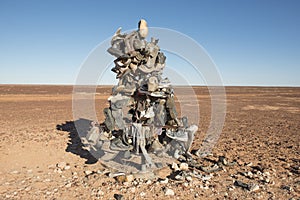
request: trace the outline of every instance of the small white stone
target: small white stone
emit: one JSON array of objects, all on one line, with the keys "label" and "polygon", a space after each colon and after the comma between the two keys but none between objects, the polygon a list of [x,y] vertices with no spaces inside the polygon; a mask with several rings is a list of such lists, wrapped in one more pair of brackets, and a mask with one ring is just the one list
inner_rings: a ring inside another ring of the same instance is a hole
[{"label": "small white stone", "polygon": [[168,178],[165,179],[160,181],[160,183],[167,184],[168,182]]},{"label": "small white stone", "polygon": [[173,190],[168,188],[167,190],[166,188],[165,195],[168,196],[174,196],[175,194]]},{"label": "small white stone", "polygon": [[70,188],[72,185],[72,183],[67,183],[65,186],[66,188]]},{"label": "small white stone", "polygon": [[98,190],[97,194],[100,196],[103,196],[104,194],[105,193],[101,190]]},{"label": "small white stone", "polygon": [[70,165],[66,165],[64,168],[64,170],[68,170],[72,167]]},{"label": "small white stone", "polygon": [[59,169],[63,170],[66,166],[67,165],[66,162],[58,162],[60,163],[56,163],[58,164],[56,165]]},{"label": "small white stone", "polygon": [[85,170],[87,171],[84,171],[85,175],[89,175],[93,173],[93,172],[89,170]]},{"label": "small white stone", "polygon": [[143,197],[147,194],[145,192],[141,192],[140,195],[142,197]]},{"label": "small white stone", "polygon": [[187,181],[191,182],[193,180],[191,176],[187,176],[186,179]]},{"label": "small white stone", "polygon": [[203,181],[207,181],[211,179],[213,177],[209,175],[205,175],[201,177],[202,182]]},{"label": "small white stone", "polygon": [[173,162],[172,164],[172,168],[175,172],[176,171],[180,170],[177,164]]}]

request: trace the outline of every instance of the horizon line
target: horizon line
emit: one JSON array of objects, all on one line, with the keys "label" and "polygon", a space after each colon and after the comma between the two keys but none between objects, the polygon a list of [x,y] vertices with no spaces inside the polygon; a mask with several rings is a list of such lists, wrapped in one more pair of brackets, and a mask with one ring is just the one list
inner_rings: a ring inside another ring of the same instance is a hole
[{"label": "horizon line", "polygon": [[[179,87],[184,87],[188,86],[193,87],[232,87],[300,87],[300,85],[249,85],[243,85],[233,84],[215,85],[206,85],[202,84],[196,85],[190,84],[192,85],[173,84],[172,85],[172,86]],[[0,83],[0,86],[10,86],[8,85],[15,86],[94,86],[96,85],[90,84],[79,85],[68,83]],[[108,86],[106,87],[112,86],[116,86],[112,84],[98,84],[95,86]]]}]

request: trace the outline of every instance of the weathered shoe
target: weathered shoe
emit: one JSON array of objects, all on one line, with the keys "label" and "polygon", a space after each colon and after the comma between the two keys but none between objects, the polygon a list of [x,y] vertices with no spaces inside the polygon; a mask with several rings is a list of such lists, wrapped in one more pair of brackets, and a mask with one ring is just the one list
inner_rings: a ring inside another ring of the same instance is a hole
[{"label": "weathered shoe", "polygon": [[177,131],[175,131],[173,132],[169,130],[167,130],[166,134],[168,137],[176,140],[185,142],[188,141],[188,136],[186,132],[184,130],[180,129]]},{"label": "weathered shoe", "polygon": [[133,149],[133,146],[129,146],[124,144],[119,138],[114,138],[116,139],[111,140],[110,147],[111,150],[120,151],[128,151]]}]

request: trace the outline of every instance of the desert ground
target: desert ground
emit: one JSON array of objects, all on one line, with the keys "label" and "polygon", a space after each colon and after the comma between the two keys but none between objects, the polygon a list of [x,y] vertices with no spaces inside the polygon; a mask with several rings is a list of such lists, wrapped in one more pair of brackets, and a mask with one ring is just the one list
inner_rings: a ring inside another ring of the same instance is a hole
[{"label": "desert ground", "polygon": [[[179,181],[171,178],[146,180],[140,179],[124,182],[109,176],[109,169],[93,158],[83,147],[77,135],[72,114],[72,86],[9,85],[0,85],[0,199],[123,199],[153,199],[300,199],[300,88],[294,87],[226,87],[227,106],[225,123],[220,138],[209,156],[205,158],[194,158],[203,165],[209,165],[217,161],[220,156],[224,156],[229,162],[236,161],[235,165],[225,167],[221,170],[209,173],[199,170],[203,178],[192,177],[187,180]],[[199,126],[192,149],[194,151],[198,149],[208,128],[211,116],[211,109],[210,96],[206,87],[194,87],[201,113],[200,117]],[[98,118],[101,122],[104,118],[102,111],[107,105],[107,99],[110,95],[111,90],[109,86],[98,86],[95,103]],[[241,183],[257,186],[251,189]]]}]

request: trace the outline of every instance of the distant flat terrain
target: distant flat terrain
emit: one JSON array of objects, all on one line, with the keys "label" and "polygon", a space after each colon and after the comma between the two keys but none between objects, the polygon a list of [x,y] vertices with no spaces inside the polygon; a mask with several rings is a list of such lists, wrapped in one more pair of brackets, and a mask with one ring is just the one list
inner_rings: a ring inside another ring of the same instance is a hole
[{"label": "distant flat terrain", "polygon": [[[210,159],[216,159],[220,156],[225,156],[229,161],[236,160],[237,164],[222,171],[214,172],[208,183],[204,183],[194,178],[188,185],[178,182],[159,183],[153,182],[145,184],[139,183],[137,185],[116,183],[114,179],[104,175],[86,176],[85,172],[90,171],[104,170],[100,163],[93,160],[87,151],[83,149],[72,125],[74,121],[72,111],[72,86],[14,85],[0,85],[0,199],[113,199],[115,193],[123,194],[126,199],[168,199],[165,195],[165,188],[170,188],[176,193],[174,198],[185,199],[281,199],[300,198],[300,88],[294,87],[226,87],[227,106],[225,124],[221,135],[212,152]],[[199,148],[208,129],[211,117],[211,100],[207,87],[193,87],[198,102],[186,104],[191,113],[198,107],[200,114],[198,123],[199,129],[193,145],[194,151]],[[110,95],[111,86],[99,86],[96,91],[95,98],[95,104],[98,120],[104,120],[103,109],[108,106],[107,99]],[[254,183],[259,185],[259,190],[251,192],[233,185],[236,180],[248,183]],[[69,166],[64,170],[58,170],[58,163]],[[181,91],[185,88],[181,87],[174,90]],[[208,161],[203,159],[204,165]],[[56,128],[70,126],[62,129]]]}]

